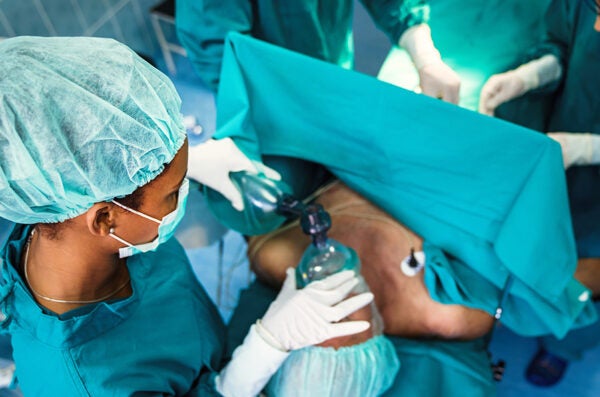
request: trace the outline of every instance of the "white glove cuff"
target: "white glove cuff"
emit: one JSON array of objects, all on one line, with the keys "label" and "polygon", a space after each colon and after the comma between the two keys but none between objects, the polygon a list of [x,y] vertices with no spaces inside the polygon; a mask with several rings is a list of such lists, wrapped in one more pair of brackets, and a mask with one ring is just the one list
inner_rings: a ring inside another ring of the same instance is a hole
[{"label": "white glove cuff", "polygon": [[554,81],[560,78],[562,73],[562,68],[557,57],[549,54],[520,66],[514,72],[524,83],[524,87],[525,91],[529,91]]},{"label": "white glove cuff", "polygon": [[426,24],[422,24],[413,26],[405,31],[400,38],[398,45],[405,49],[409,54],[415,67],[420,70],[426,66],[436,63],[441,62],[441,56],[439,52],[435,47],[432,40],[430,27]]},{"label": "white glove cuff", "polygon": [[260,392],[285,360],[289,354],[274,348],[265,341],[258,333],[254,324],[250,330],[243,343],[234,351],[232,359],[217,377],[215,381],[217,391],[225,397],[235,397],[242,396],[246,397],[255,396]]},{"label": "white glove cuff", "polygon": [[591,164],[598,165],[600,165],[600,135],[595,134],[591,134],[591,148],[592,152],[591,157]]},{"label": "white glove cuff", "polygon": [[566,141],[569,159],[572,165],[588,165],[595,164],[594,159],[594,150],[597,145],[595,142],[596,140],[594,135],[590,133],[573,133],[567,136],[571,139]]},{"label": "white glove cuff", "polygon": [[267,330],[262,324],[259,318],[255,324],[254,328],[258,334],[262,337],[264,341],[274,348],[282,352],[289,352],[275,337],[272,333]]}]

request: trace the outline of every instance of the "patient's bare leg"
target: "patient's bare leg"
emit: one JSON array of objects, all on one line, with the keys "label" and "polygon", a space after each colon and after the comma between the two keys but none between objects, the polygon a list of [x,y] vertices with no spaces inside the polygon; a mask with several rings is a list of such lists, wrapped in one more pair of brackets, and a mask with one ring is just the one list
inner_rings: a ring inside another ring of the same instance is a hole
[{"label": "patient's bare leg", "polygon": [[[362,262],[362,274],[375,296],[375,302],[383,318],[386,333],[399,336],[417,338],[472,339],[486,334],[493,324],[492,316],[482,311],[458,305],[445,305],[431,299],[423,281],[423,271],[414,277],[407,277],[400,269],[400,261],[410,253],[410,249],[421,250],[423,240],[343,184],[339,183],[321,195],[317,201],[329,211],[332,218],[332,226],[329,236],[355,249]],[[286,268],[297,265],[310,240],[302,233],[297,223],[286,229],[270,235],[250,239],[249,254],[253,269],[259,278],[275,286],[280,286],[285,276]]]}]

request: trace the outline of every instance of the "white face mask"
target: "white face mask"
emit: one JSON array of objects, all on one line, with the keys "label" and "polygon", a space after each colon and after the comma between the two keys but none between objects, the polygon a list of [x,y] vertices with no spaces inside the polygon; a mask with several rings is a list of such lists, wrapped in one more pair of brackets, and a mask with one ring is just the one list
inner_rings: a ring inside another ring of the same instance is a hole
[{"label": "white face mask", "polygon": [[109,236],[126,245],[126,247],[119,248],[119,252],[120,258],[128,257],[140,253],[151,251],[155,251],[160,244],[170,239],[174,234],[175,229],[183,217],[187,200],[189,189],[189,182],[187,178],[183,180],[179,189],[177,206],[175,210],[165,216],[160,220],[130,208],[112,199],[112,202],[122,208],[132,213],[159,224],[158,229],[158,236],[151,242],[140,244],[132,244],[114,234],[111,228]]}]

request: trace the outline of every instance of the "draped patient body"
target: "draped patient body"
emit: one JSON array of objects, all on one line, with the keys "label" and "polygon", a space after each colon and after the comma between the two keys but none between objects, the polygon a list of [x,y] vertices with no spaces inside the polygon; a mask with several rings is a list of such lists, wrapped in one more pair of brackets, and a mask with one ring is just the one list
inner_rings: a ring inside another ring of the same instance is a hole
[{"label": "draped patient body", "polygon": [[[361,273],[374,295],[377,308],[383,320],[384,332],[390,335],[412,338],[435,338],[457,340],[468,340],[480,337],[489,332],[493,324],[493,317],[484,311],[459,305],[442,304],[433,300],[429,295],[423,280],[423,270],[413,277],[406,276],[401,269],[401,261],[410,254],[412,247],[416,252],[422,249],[423,239],[339,181],[321,193],[317,199],[331,215],[333,225],[327,235],[356,250],[362,264]],[[260,279],[275,287],[280,287],[285,277],[286,267],[297,265],[310,240],[295,222],[267,235],[251,238],[249,242],[249,255],[252,267]],[[336,347],[352,345],[366,341],[374,334],[371,328],[360,334],[327,341],[322,345]],[[371,310],[368,306],[352,315],[351,319],[371,319]]]}]

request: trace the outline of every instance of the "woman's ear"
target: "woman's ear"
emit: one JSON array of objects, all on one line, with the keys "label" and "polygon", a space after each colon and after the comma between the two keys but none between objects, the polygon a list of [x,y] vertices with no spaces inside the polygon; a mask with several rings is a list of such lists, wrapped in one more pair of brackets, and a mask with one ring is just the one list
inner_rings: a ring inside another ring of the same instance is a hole
[{"label": "woman's ear", "polygon": [[110,233],[110,229],[114,226],[115,216],[115,207],[112,203],[105,202],[96,203],[86,212],[86,223],[89,230],[93,235],[102,236],[106,236]]}]

